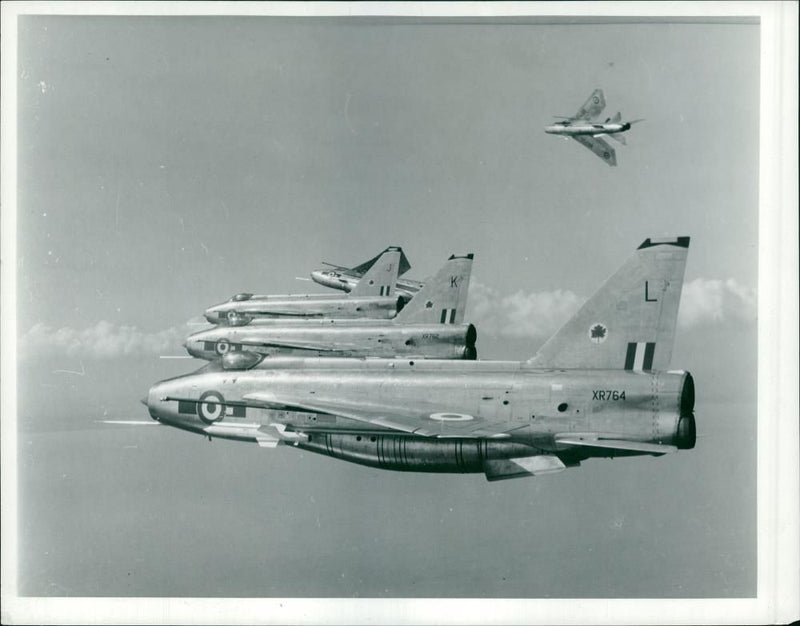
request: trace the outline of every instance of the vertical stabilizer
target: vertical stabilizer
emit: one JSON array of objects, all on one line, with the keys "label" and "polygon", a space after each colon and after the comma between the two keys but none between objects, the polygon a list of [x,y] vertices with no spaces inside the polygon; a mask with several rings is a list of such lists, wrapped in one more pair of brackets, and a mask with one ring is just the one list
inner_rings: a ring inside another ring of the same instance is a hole
[{"label": "vertical stabilizer", "polygon": [[390,296],[394,294],[398,275],[399,264],[402,252],[398,247],[389,247],[384,251],[366,272],[351,291],[350,296],[358,297],[371,296]]},{"label": "vertical stabilizer", "polygon": [[547,368],[598,368],[640,370],[661,370],[668,369],[673,347],[678,310],[690,237],[679,237],[667,239],[646,239],[626,262],[537,353],[530,361],[534,365]]},{"label": "vertical stabilizer", "polygon": [[400,252],[400,259],[398,267],[398,276],[402,275],[410,269],[410,264],[401,247],[389,247],[374,257],[352,268],[339,268],[343,269],[345,274],[357,277],[363,276],[376,262],[384,253],[390,250],[398,249]]},{"label": "vertical stabilizer", "polygon": [[465,256],[451,256],[434,277],[426,281],[420,291],[415,294],[411,300],[394,319],[395,323],[408,324],[434,323],[453,324],[462,324],[464,317],[473,260],[473,253]]}]

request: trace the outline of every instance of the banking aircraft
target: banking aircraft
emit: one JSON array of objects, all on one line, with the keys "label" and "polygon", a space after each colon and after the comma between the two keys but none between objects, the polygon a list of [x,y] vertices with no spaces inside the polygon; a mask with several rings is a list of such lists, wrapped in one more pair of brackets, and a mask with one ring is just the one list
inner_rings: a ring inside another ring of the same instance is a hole
[{"label": "banking aircraft", "polygon": [[596,89],[574,116],[564,118],[561,122],[545,127],[545,132],[573,138],[593,152],[611,166],[617,166],[615,150],[604,140],[609,137],[624,145],[626,141],[622,133],[630,129],[633,124],[644,120],[640,119],[622,123],[620,112],[602,122],[594,121],[604,109],[606,104],[602,89]]}]

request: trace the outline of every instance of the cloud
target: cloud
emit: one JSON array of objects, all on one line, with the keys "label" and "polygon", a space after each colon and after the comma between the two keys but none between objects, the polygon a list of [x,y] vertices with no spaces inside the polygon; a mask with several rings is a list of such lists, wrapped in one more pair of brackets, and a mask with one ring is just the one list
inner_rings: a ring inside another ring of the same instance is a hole
[{"label": "cloud", "polygon": [[175,351],[182,344],[189,332],[185,326],[178,326],[155,332],[146,332],[134,326],[116,325],[106,321],[100,321],[95,326],[81,330],[65,327],[57,329],[43,324],[36,324],[20,338],[18,351],[21,356],[64,354],[68,356],[99,359],[108,359],[125,356],[163,354]]},{"label": "cloud", "polygon": [[[21,357],[42,354],[50,355],[59,354],[82,358],[109,359],[117,357],[141,355],[159,355],[182,352],[181,345],[187,335],[199,329],[181,325],[154,332],[143,331],[135,326],[117,325],[101,320],[95,326],[80,330],[69,327],[55,328],[42,324],[36,324],[20,338],[18,350]],[[577,311],[586,299],[568,290],[560,290],[526,293],[521,290],[502,297],[491,287],[475,282],[471,285],[466,321],[476,324],[479,333],[510,338],[548,338]],[[712,279],[698,278],[684,284],[678,320],[679,327],[683,330],[719,324],[751,324],[757,319],[757,295],[755,289],[743,286],[734,279]]]},{"label": "cloud", "polygon": [[[497,336],[516,337],[548,338],[576,312],[586,299],[567,290],[561,290],[526,293],[520,290],[511,295],[501,296],[491,287],[478,283],[471,284],[466,321],[474,323],[480,333]],[[714,324],[748,324],[756,321],[757,297],[755,289],[742,286],[734,279],[723,280],[698,278],[684,284],[678,319],[679,327],[687,329]]]},{"label": "cloud", "polygon": [[480,333],[510,337],[548,337],[577,311],[584,299],[567,290],[526,293],[521,290],[506,296],[499,296],[494,289],[480,283],[473,283],[470,288],[469,303],[466,320],[475,324]]},{"label": "cloud", "polygon": [[754,288],[742,286],[734,279],[730,278],[726,280],[698,278],[684,284],[678,320],[679,327],[686,329],[721,323],[748,324],[755,322],[757,315],[757,294]]}]

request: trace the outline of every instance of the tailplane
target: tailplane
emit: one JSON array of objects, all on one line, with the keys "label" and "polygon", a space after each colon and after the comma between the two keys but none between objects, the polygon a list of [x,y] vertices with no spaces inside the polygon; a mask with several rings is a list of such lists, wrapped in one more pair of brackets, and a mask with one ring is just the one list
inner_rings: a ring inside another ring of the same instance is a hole
[{"label": "tailplane", "polygon": [[350,292],[350,296],[360,297],[367,296],[390,296],[394,294],[398,275],[398,270],[402,252],[400,248],[390,247],[384,251],[360,279],[357,284]]},{"label": "tailplane", "polygon": [[668,370],[673,347],[677,317],[690,238],[678,237],[669,239],[646,239],[628,260],[581,308],[556,334],[551,337],[530,361],[534,365],[545,368],[581,368],[643,370]]},{"label": "tailplane", "polygon": [[459,324],[463,323],[473,260],[473,253],[465,256],[451,256],[434,277],[426,281],[424,285],[394,319],[395,323],[408,324],[434,323],[451,324]]}]

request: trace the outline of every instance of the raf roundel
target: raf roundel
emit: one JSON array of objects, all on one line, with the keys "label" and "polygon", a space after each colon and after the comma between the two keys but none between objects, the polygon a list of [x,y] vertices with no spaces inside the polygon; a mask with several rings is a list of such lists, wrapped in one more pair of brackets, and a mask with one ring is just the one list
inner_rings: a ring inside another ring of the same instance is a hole
[{"label": "raf roundel", "polygon": [[598,344],[605,342],[608,336],[608,329],[604,324],[600,323],[595,323],[590,326],[588,333],[589,338],[593,343]]},{"label": "raf roundel", "polygon": [[197,404],[198,415],[204,423],[211,424],[220,420],[224,417],[225,410],[224,399],[222,395],[215,391],[207,391],[201,395]]},{"label": "raf roundel", "polygon": [[230,350],[230,343],[226,340],[221,340],[216,343],[216,350],[217,354],[221,356],[227,354]]}]

